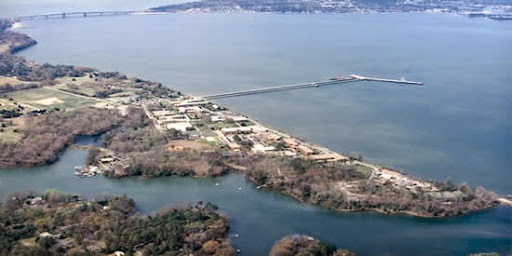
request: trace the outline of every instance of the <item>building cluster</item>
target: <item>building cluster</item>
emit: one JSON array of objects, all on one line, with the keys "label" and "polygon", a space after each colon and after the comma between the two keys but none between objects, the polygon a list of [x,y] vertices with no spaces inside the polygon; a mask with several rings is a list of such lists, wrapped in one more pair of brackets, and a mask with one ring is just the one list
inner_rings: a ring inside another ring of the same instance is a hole
[{"label": "building cluster", "polygon": [[374,178],[382,185],[388,182],[397,188],[402,187],[414,192],[418,190],[423,191],[435,191],[439,190],[430,182],[422,181],[411,177],[396,171],[386,168],[380,168],[374,172]]},{"label": "building cluster", "polygon": [[183,96],[175,100],[166,102],[166,104],[159,103],[148,107],[152,119],[159,130],[173,130],[182,134],[188,139],[206,142],[221,147],[227,148],[233,151],[249,153],[261,153],[297,157],[305,157],[320,162],[333,162],[343,160],[346,158],[324,148],[316,147],[294,138],[288,135],[268,128],[263,126],[257,122],[199,97]]}]

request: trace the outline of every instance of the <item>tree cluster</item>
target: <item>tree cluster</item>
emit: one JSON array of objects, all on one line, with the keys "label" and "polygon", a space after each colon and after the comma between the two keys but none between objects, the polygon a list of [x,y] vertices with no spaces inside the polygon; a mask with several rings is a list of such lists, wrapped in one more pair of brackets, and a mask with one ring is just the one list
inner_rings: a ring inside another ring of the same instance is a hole
[{"label": "tree cluster", "polygon": [[0,207],[0,255],[87,255],[110,254],[116,251],[122,251],[128,255],[133,255],[137,252],[147,255],[213,255],[223,256],[235,255],[227,239],[228,223],[226,218],[216,212],[216,206],[209,204],[198,204],[194,206],[168,207],[155,214],[145,217],[136,215],[134,201],[126,197],[103,196],[87,201],[78,196],[66,195],[58,191],[52,190],[41,196],[30,193],[19,193],[10,195]]},{"label": "tree cluster", "polygon": [[169,134],[162,133],[156,130],[152,127],[147,127],[143,129],[123,128],[110,131],[103,136],[106,148],[113,151],[116,155],[125,159],[121,166],[123,167],[113,168],[104,172],[105,176],[114,177],[137,176],[153,177],[168,176],[217,176],[227,172],[227,168],[225,167],[222,154],[216,151],[208,152],[202,152],[190,149],[180,150],[170,150],[168,143],[171,139]]},{"label": "tree cluster", "polygon": [[276,242],[273,246],[268,256],[355,256],[355,254],[345,249],[338,249],[333,245],[325,243],[311,237],[303,235],[290,235],[292,236],[287,236]]},{"label": "tree cluster", "polygon": [[146,117],[142,110],[138,109],[130,109],[128,115],[123,116],[116,110],[92,108],[84,108],[69,112],[54,112],[40,116],[27,117],[26,124],[19,132],[23,134],[23,138],[18,142],[14,144],[0,143],[0,167],[27,166],[34,166],[47,164],[56,161],[60,153],[73,139],[77,135],[95,135],[100,134],[118,127],[141,127],[147,125]]},{"label": "tree cluster", "polygon": [[291,196],[304,202],[308,202],[334,210],[345,211],[363,211],[372,210],[392,214],[404,213],[421,216],[436,217],[458,215],[477,210],[490,208],[497,205],[497,195],[480,187],[473,189],[466,184],[456,185],[449,181],[435,183],[439,186],[439,191],[424,191],[420,189],[416,190],[398,186],[392,182],[381,184],[373,179],[369,179],[368,175],[358,170],[356,166],[339,163],[329,164],[315,163],[307,159],[264,156],[253,156],[240,159],[235,164],[247,167],[246,176],[258,185],[264,185],[271,189]]}]

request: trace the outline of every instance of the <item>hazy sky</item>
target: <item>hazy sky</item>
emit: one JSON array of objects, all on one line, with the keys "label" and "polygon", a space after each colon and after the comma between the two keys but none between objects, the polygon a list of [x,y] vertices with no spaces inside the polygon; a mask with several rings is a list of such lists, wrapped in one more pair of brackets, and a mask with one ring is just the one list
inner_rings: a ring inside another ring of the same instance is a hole
[{"label": "hazy sky", "polygon": [[0,17],[11,17],[24,15],[39,14],[68,11],[87,10],[141,10],[156,6],[191,1],[189,0],[0,0]]}]

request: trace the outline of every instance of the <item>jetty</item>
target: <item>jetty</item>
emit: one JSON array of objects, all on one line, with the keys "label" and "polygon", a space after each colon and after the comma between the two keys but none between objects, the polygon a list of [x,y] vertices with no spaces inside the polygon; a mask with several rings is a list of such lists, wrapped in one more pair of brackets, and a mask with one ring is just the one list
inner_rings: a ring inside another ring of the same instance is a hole
[{"label": "jetty", "polygon": [[273,92],[291,90],[325,86],[329,85],[333,85],[343,83],[361,81],[366,81],[383,82],[404,84],[415,85],[423,85],[422,82],[409,81],[404,79],[390,79],[369,77],[358,75],[353,74],[348,77],[337,77],[322,81],[315,82],[301,83],[288,85],[284,85],[252,89],[243,90],[230,92],[226,92],[207,95],[201,96],[203,98],[209,100],[243,96],[255,94],[269,93]]}]

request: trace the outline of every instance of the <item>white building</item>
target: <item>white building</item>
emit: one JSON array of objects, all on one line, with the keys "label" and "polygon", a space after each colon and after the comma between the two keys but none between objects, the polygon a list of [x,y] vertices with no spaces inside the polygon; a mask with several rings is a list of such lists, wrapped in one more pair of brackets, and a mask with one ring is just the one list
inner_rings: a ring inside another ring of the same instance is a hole
[{"label": "white building", "polygon": [[275,149],[275,147],[271,146],[265,146],[261,144],[257,144],[253,145],[253,146],[251,150],[257,153],[261,153],[269,151],[274,151]]},{"label": "white building", "polygon": [[179,123],[175,123],[167,124],[167,129],[174,129],[182,132],[186,132],[186,131],[194,129],[193,128],[193,127],[190,123],[186,122],[181,122]]}]

